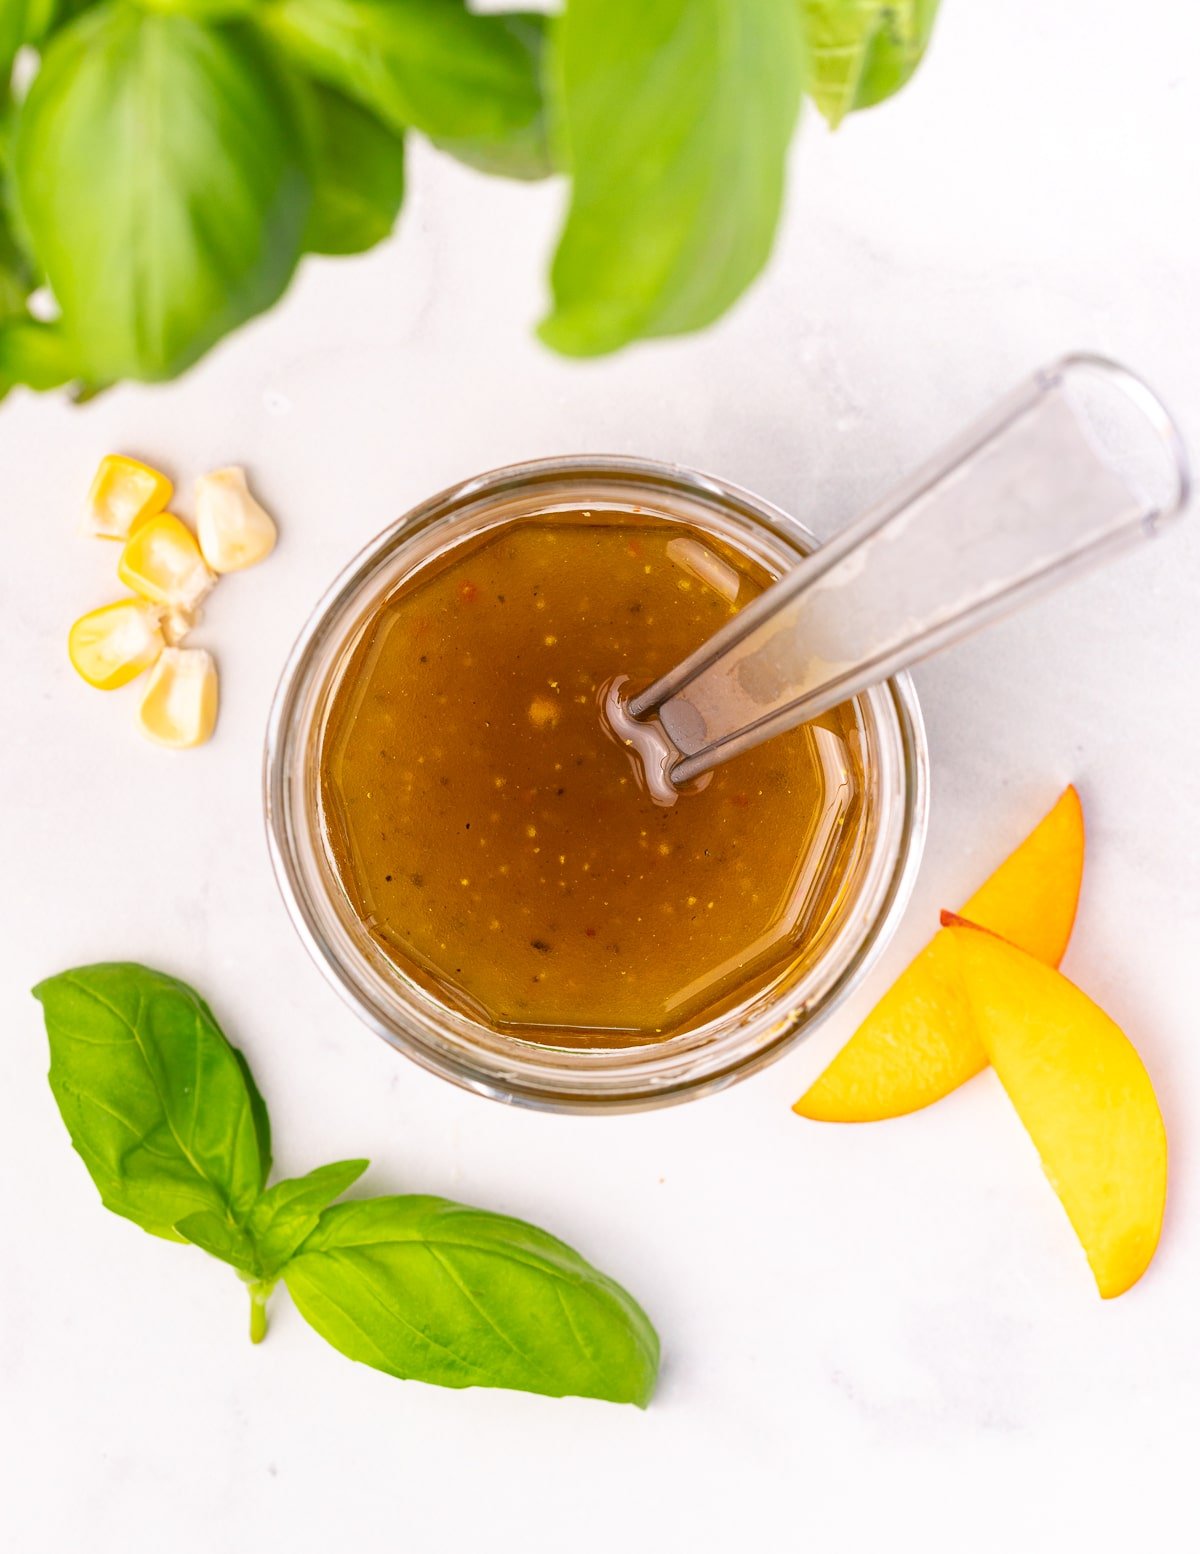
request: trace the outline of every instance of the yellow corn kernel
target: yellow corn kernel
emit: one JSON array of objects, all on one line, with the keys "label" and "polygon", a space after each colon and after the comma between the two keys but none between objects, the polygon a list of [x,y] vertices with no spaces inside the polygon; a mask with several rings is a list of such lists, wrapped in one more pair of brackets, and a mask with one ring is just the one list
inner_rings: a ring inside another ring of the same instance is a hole
[{"label": "yellow corn kernel", "polygon": [[156,661],[163,648],[159,608],[141,599],[125,599],[89,612],[74,623],[68,636],[68,652],[73,668],[91,685],[104,690],[116,689],[128,683]]},{"label": "yellow corn kernel", "polygon": [[102,459],[93,479],[88,498],[87,521],[90,532],[101,537],[124,540],[146,519],[164,510],[174,493],[171,481],[160,472],[133,459],[120,455],[108,455]]},{"label": "yellow corn kernel", "polygon": [[167,647],[162,652],[149,680],[138,714],[139,724],[144,734],[160,744],[176,749],[191,748],[205,743],[213,733],[218,711],[218,680],[214,659],[206,650]]},{"label": "yellow corn kernel", "polygon": [[209,567],[218,574],[244,569],[266,558],[276,543],[277,531],[273,520],[249,492],[244,470],[235,466],[214,471],[200,478],[196,487],[196,524],[200,548]]},{"label": "yellow corn kernel", "polygon": [[194,535],[176,516],[165,512],[146,519],[127,539],[118,564],[118,574],[126,585],[147,599],[172,609],[193,610],[212,587],[215,579],[205,564]]}]

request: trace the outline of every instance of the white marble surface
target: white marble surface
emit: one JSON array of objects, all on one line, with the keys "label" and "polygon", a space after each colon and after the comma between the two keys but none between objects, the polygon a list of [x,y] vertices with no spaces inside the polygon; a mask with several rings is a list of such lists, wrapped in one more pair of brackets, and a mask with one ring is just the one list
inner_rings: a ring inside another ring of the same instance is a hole
[{"label": "white marble surface", "polygon": [[[931,837],[913,908],[871,985],[805,1048],[728,1094],[661,1114],[597,1121],[530,1115],[475,1099],[415,1070],[359,1027],[308,962],[278,903],[262,840],[257,765],[265,712],[285,650],[332,570],[403,507],[458,477],[516,458],[585,449],[639,452],[719,470],[830,530],[1028,368],[1070,346],[1126,357],[1168,396],[1200,452],[1200,24],[1190,0],[1008,0],[1001,6],[950,1],[931,61],[909,94],[830,137],[812,116],[794,157],[789,214],[768,278],[710,334],[583,366],[553,359],[531,339],[561,191],[488,183],[418,147],[398,240],[362,262],[309,264],[289,300],[175,386],[115,391],[83,410],[15,394],[0,413],[3,503],[0,848],[6,882],[0,989],[0,1163],[7,1230],[0,1289],[0,1485],[6,1548],[37,1554],[507,1548],[1048,1550],[1186,1547],[1200,1425],[1200,731],[1198,713],[1200,515],[1159,545],[920,671],[936,776]],[[279,1297],[268,1343],[250,1349],[240,1287],[202,1254],[157,1242],[101,1210],[49,1097],[34,980],[76,962],[129,955],[175,970],[206,990],[270,1099],[282,1171],[365,1152],[376,1189],[432,1189],[530,1217],[563,1234],[639,1294],[665,1340],[662,1388],[650,1411],[400,1384],[335,1356]],[[1089,873],[1068,968],[1134,1035],[1159,1086],[1174,1152],[1169,1212],[1159,1259],[1133,1294],[1104,1306],[1028,1141],[990,1075],[927,1114],[859,1131],[804,1125],[787,1108],[930,929],[1070,780],[1082,788],[1090,829]],[[174,758],[141,743],[131,725],[135,693],[101,698],[76,681],[62,653],[66,624],[110,589],[109,556],[75,538],[76,511],[97,456],[116,446],[163,460],[184,483],[214,462],[245,461],[284,525],[276,560],[218,591],[202,637],[220,652],[225,696],[218,738],[204,753]]]}]

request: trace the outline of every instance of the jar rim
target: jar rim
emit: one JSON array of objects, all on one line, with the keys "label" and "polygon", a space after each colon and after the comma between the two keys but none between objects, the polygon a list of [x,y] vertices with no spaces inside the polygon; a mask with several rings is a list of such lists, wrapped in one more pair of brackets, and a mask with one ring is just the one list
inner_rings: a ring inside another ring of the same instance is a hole
[{"label": "jar rim", "polygon": [[360,948],[341,930],[320,866],[316,813],[310,813],[312,755],[309,721],[332,672],[330,654],[340,650],[381,590],[380,577],[424,536],[431,542],[457,524],[464,538],[474,518],[492,515],[488,527],[505,523],[504,502],[529,515],[529,502],[548,499],[547,508],[664,505],[665,515],[688,522],[678,503],[723,516],[798,556],[818,544],[806,527],[779,508],[718,477],[653,460],[617,455],[576,455],[506,465],[451,486],[405,513],[360,550],[319,599],[287,657],[268,717],[263,764],[264,813],[271,864],[292,923],[328,981],[370,1029],[422,1066],[478,1094],[534,1108],[561,1111],[628,1111],[669,1104],[725,1087],[772,1062],[828,1017],[861,982],[893,933],[912,891],[924,841],[928,814],[929,760],[922,716],[910,676],[901,674],[855,699],[871,710],[885,762],[886,808],[871,858],[870,889],[808,971],[776,1000],[772,989],[680,1036],[622,1049],[572,1049],[536,1044],[486,1029],[402,977],[394,967],[386,982],[372,971]]}]

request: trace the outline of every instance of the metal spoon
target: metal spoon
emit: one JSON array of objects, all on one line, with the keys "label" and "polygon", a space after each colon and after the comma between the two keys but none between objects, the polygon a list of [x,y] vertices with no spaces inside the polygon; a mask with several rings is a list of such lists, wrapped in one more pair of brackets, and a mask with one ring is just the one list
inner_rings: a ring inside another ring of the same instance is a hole
[{"label": "metal spoon", "polygon": [[1157,396],[1131,371],[1099,356],[1077,353],[1042,369],[958,437],[900,487],[766,590],[694,653],[627,703],[614,693],[606,709],[617,736],[639,752],[652,792],[669,803],[684,784],[764,740],[810,719],[974,631],[1033,597],[1155,535],[1187,505],[1191,487],[1187,456],[1178,428]]}]

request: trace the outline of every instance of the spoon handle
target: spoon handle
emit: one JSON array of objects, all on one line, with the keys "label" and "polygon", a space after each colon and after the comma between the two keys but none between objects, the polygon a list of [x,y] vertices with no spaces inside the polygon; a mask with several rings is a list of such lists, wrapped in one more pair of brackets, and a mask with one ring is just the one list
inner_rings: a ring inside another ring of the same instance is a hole
[{"label": "spoon handle", "polygon": [[629,712],[641,720],[654,713],[681,756],[669,774],[677,785],[824,711],[976,630],[1025,601],[1156,534],[1189,500],[1188,459],[1178,429],[1158,397],[1134,373],[1101,357],[1074,354],[1040,370],[882,501],[765,591],[699,649],[630,702]]}]

